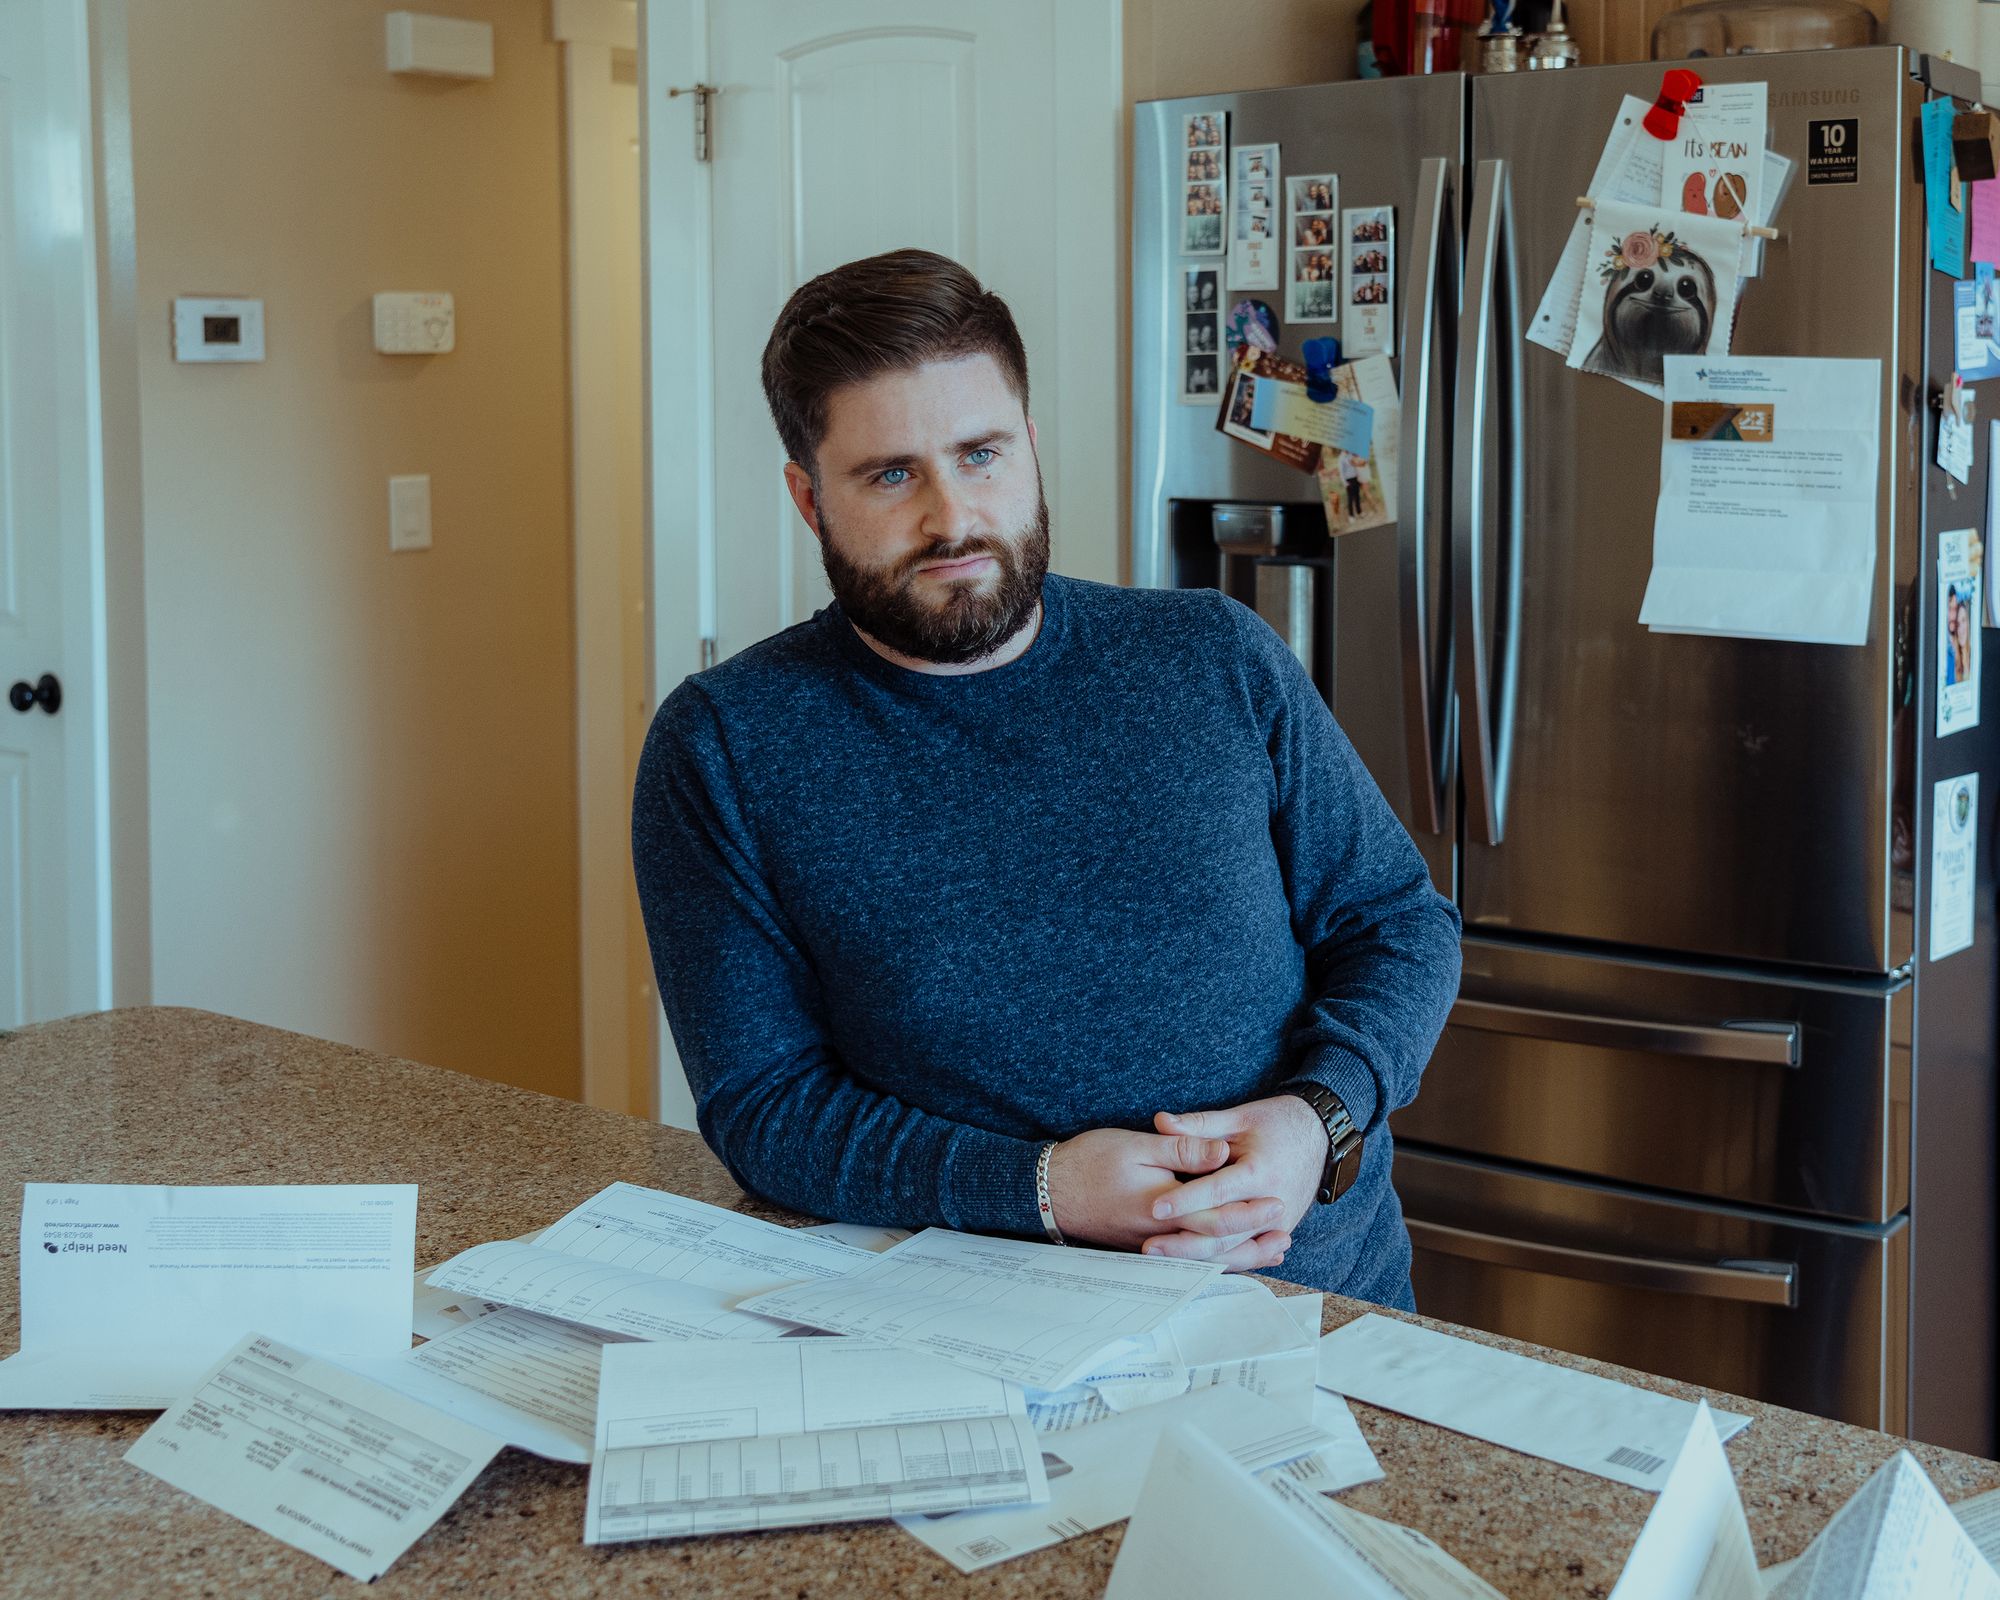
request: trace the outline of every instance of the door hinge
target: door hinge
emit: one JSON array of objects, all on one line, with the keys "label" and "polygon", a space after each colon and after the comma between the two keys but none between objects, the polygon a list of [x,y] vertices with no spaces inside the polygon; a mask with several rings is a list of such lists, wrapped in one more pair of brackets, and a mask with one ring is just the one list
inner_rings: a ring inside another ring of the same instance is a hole
[{"label": "door hinge", "polygon": [[711,160],[711,147],[709,129],[709,115],[710,99],[720,91],[716,86],[698,83],[688,87],[670,87],[667,92],[669,100],[690,94],[695,97],[694,118],[694,148],[696,161],[705,163]]},{"label": "door hinge", "polygon": [[715,637],[703,637],[700,641],[700,669],[705,670],[715,665],[718,658],[718,643]]}]

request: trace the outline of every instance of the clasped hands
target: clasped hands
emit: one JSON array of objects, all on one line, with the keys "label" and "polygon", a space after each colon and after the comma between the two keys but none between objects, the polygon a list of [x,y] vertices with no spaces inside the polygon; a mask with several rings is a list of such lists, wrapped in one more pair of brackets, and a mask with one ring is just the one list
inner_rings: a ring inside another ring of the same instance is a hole
[{"label": "clasped hands", "polygon": [[1057,1144],[1049,1165],[1050,1198],[1059,1230],[1072,1242],[1220,1263],[1228,1271],[1259,1271],[1281,1264],[1297,1223],[1314,1201],[1325,1166],[1327,1137],[1323,1123],[1305,1100],[1287,1093],[1212,1112],[1156,1114],[1153,1134],[1117,1129],[1092,1129]]}]

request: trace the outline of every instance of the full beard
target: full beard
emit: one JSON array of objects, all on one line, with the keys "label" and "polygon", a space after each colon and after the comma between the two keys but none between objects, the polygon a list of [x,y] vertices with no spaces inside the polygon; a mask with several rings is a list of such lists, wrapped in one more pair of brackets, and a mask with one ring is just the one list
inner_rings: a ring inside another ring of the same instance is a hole
[{"label": "full beard", "polygon": [[[871,638],[903,656],[940,665],[964,665],[993,652],[1026,625],[1039,601],[1049,559],[1049,514],[1040,488],[1034,521],[1007,539],[977,537],[949,546],[933,546],[919,550],[886,569],[863,568],[840,551],[837,532],[821,512],[819,529],[823,565],[831,590],[849,621]],[[924,598],[916,569],[931,563],[963,560],[982,555],[992,557],[999,568],[997,582],[981,578],[948,581],[938,599]]]}]

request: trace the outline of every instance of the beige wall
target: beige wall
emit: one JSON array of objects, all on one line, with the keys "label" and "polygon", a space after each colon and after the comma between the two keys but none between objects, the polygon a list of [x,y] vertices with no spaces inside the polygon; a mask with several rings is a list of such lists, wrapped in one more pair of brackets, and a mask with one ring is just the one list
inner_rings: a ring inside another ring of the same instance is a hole
[{"label": "beige wall", "polygon": [[[1119,354],[1121,374],[1130,372],[1130,222],[1132,107],[1137,101],[1333,81],[1354,76],[1355,19],[1362,0],[1259,0],[1253,4],[1221,6],[1210,0],[1124,0],[1123,172],[1120,185],[1120,270],[1122,279]],[[1119,570],[1122,581],[1131,581],[1130,520],[1130,385],[1120,382]]]},{"label": "beige wall", "polygon": [[[374,0],[130,0],[130,52],[143,429],[155,999],[224,1011],[557,1093],[578,1092],[575,755],[567,485],[559,59],[538,0],[425,0],[423,10],[491,20],[496,30],[496,79],[474,84],[395,78],[384,69],[384,12]],[[268,359],[251,367],[174,365],[166,330],[173,295],[235,292],[265,300]],[[369,296],[382,289],[450,290],[457,298],[458,350],[438,358],[384,357],[373,352]],[[388,475],[432,475],[434,549],[391,556],[386,521]]]}]

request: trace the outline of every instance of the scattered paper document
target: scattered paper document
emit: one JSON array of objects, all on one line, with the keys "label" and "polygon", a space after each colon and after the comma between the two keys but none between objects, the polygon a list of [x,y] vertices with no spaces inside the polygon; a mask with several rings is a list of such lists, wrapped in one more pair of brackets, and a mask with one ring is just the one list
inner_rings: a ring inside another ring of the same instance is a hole
[{"label": "scattered paper document", "polygon": [[1882,371],[1879,360],[1667,357],[1660,494],[1655,515],[1653,567],[1639,619],[1656,630],[1848,645],[1866,644],[1875,588]]},{"label": "scattered paper document", "polygon": [[1094,1386],[1111,1410],[1128,1410],[1201,1387],[1234,1386],[1256,1392],[1303,1416],[1311,1416],[1317,1369],[1317,1343],[1324,1296],[1308,1294],[1280,1299],[1254,1280],[1225,1277],[1139,1342],[1140,1352],[1159,1355],[1172,1375],[1164,1378],[1099,1379]]},{"label": "scattered paper document", "polygon": [[499,1302],[482,1300],[431,1286],[427,1280],[431,1267],[416,1272],[412,1308],[412,1332],[418,1337],[432,1339],[503,1309]]},{"label": "scattered paper document", "polygon": [[[1319,1343],[1319,1385],[1347,1397],[1649,1491],[1662,1488],[1694,1417],[1691,1403],[1370,1313],[1326,1335]],[[1718,1433],[1726,1439],[1750,1424],[1748,1417],[1714,1411]]]},{"label": "scattered paper document", "polygon": [[1768,1594],[1772,1600],[2000,1600],[2000,1577],[1908,1451],[1897,1451],[1837,1513]]},{"label": "scattered paper document", "polygon": [[1701,1402],[1668,1477],[1629,1556],[1610,1600],[1758,1600],[1761,1588],[1747,1522],[1732,1472],[1707,1404]]},{"label": "scattered paper document", "polygon": [[1018,1385],[893,1347],[864,1341],[818,1339],[770,1343],[623,1344],[604,1350],[584,1542],[594,1544],[729,1531],[878,1519],[892,1515],[1045,1501],[1049,1487]]},{"label": "scattered paper document", "polygon": [[546,1229],[534,1245],[512,1240],[485,1244],[463,1252],[430,1274],[432,1285],[606,1331],[646,1339],[781,1338],[788,1330],[766,1319],[730,1309],[737,1297],[804,1279],[831,1278],[876,1258],[871,1253],[822,1235],[782,1227],[669,1193],[617,1182]]},{"label": "scattered paper document", "polygon": [[1321,1493],[1331,1493],[1384,1478],[1384,1473],[1360,1429],[1346,1400],[1326,1390],[1315,1390],[1312,1413],[1314,1424],[1331,1437],[1331,1442],[1303,1456],[1257,1474],[1267,1482],[1281,1475],[1303,1489]]},{"label": "scattered paper document", "polygon": [[500,1449],[500,1440],[261,1334],[245,1337],[132,1445],[124,1458],[136,1466],[364,1582],[375,1579],[437,1521]]},{"label": "scattered paper document", "polygon": [[1421,1534],[1341,1507],[1288,1481],[1261,1484],[1212,1441],[1189,1427],[1168,1429],[1158,1444],[1106,1591],[1106,1600],[1202,1600],[1243,1593],[1246,1557],[1254,1558],[1257,1592],[1305,1600],[1503,1600],[1499,1593]]},{"label": "scattered paper document", "polygon": [[908,1229],[833,1222],[808,1225],[799,1231],[827,1237],[858,1248],[878,1253],[912,1236],[912,1230]]},{"label": "scattered paper document", "polygon": [[243,1335],[254,1330],[324,1355],[390,1355],[409,1349],[417,1188],[413,1185],[208,1187],[28,1183],[24,1187],[20,1241],[21,1351],[0,1364],[0,1408],[163,1409],[185,1394]]},{"label": "scattered paper document", "polygon": [[1257,1396],[1236,1390],[1209,1388],[1041,1441],[1050,1494],[1046,1505],[897,1519],[901,1528],[963,1572],[971,1573],[1110,1525],[1132,1515],[1158,1438],[1177,1423],[1200,1432],[1227,1453],[1243,1471],[1256,1472],[1331,1446],[1334,1442],[1318,1429]]},{"label": "scattered paper document", "polygon": [[1982,1556],[2000,1569],[2000,1490],[1992,1490],[1955,1503],[1950,1508],[1954,1517],[1969,1535]]},{"label": "scattered paper document", "polygon": [[1220,1274],[1215,1264],[964,1234],[933,1228],[864,1261],[843,1277],[752,1295],[737,1309],[838,1333],[898,1344],[1041,1389],[1062,1389],[1090,1370],[1119,1339],[1151,1332]]},{"label": "scattered paper document", "polygon": [[492,1314],[462,1325],[396,1358],[344,1359],[339,1364],[494,1435],[504,1443],[553,1460],[588,1463],[595,1431],[600,1353],[605,1344],[624,1338],[504,1306]]}]

